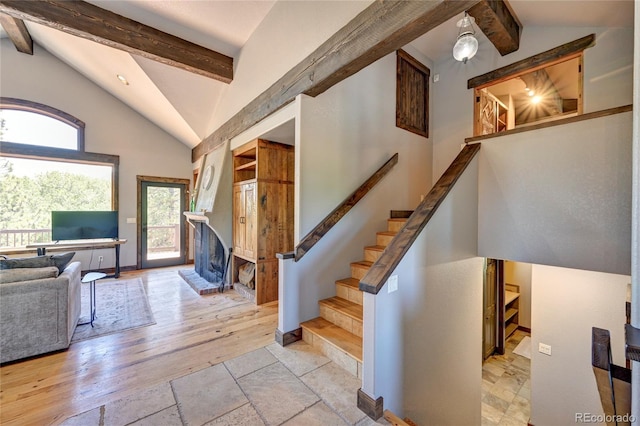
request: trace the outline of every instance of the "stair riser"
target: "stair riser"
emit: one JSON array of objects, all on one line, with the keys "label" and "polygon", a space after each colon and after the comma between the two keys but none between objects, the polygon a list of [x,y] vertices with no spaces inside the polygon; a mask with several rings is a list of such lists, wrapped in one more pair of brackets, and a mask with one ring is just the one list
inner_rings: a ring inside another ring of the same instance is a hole
[{"label": "stair riser", "polygon": [[330,322],[354,334],[359,337],[362,337],[362,322],[354,319],[346,315],[339,311],[333,309],[324,305],[320,305],[320,316]]},{"label": "stair riser", "polygon": [[311,332],[303,327],[302,335],[303,341],[315,347],[327,357],[357,378],[362,378],[362,364],[345,352]]},{"label": "stair riser", "polygon": [[406,222],[406,220],[401,221],[395,220],[388,220],[388,231],[393,232],[398,232],[403,227]]},{"label": "stair riser", "polygon": [[374,262],[379,258],[382,253],[382,251],[369,249],[365,249],[364,252],[364,260],[367,261]]},{"label": "stair riser", "polygon": [[343,298],[357,304],[362,305],[363,296],[361,291],[353,288],[349,286],[343,285],[336,283],[336,296]]},{"label": "stair riser", "polygon": [[385,247],[390,243],[394,236],[393,235],[377,234],[376,237],[376,244]]},{"label": "stair riser", "polygon": [[352,265],[351,268],[351,274],[352,278],[354,278],[358,280],[361,280],[366,274],[369,269],[369,267],[362,266],[358,265]]}]

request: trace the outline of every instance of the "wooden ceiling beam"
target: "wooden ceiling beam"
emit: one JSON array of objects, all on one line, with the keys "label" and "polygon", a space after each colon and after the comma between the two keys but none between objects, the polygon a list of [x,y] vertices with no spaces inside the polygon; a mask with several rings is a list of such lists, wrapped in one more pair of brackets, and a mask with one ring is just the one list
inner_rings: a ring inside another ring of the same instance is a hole
[{"label": "wooden ceiling beam", "polygon": [[33,41],[23,21],[8,15],[0,13],[0,24],[3,28],[18,51],[26,54],[33,55]]},{"label": "wooden ceiling beam", "polygon": [[194,162],[206,153],[211,151],[226,140],[233,138],[292,101],[300,94],[316,96],[379,59],[400,48],[439,25],[474,5],[479,0],[437,0],[405,1],[401,0],[387,1],[378,0],[370,5],[270,87],[248,104],[192,150],[192,158]]},{"label": "wooden ceiling beam", "polygon": [[511,10],[506,2],[502,0],[482,0],[474,6],[467,10],[468,14],[474,18],[476,24],[492,43],[502,56],[518,50],[519,46],[521,26],[516,16]]},{"label": "wooden ceiling beam", "polygon": [[227,56],[145,25],[83,1],[40,0],[36,1],[10,0],[0,0],[0,12],[10,15],[15,18],[40,24],[105,45],[201,75],[228,83],[233,80],[233,58]]}]

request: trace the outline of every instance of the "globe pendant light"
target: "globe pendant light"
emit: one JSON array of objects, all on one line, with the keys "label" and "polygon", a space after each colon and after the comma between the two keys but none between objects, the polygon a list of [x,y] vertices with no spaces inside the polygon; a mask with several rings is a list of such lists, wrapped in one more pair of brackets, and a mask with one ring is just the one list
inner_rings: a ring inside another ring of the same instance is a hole
[{"label": "globe pendant light", "polygon": [[457,22],[457,26],[460,28],[457,40],[453,48],[453,57],[458,61],[460,61],[466,64],[467,60],[473,57],[477,53],[478,47],[478,42],[476,38],[471,19],[466,12],[463,18]]}]

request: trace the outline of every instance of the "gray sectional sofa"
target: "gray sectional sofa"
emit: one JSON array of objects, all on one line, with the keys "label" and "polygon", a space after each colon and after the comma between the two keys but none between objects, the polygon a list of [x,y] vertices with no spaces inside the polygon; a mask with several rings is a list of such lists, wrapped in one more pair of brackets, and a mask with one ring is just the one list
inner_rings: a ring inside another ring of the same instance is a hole
[{"label": "gray sectional sofa", "polygon": [[60,266],[26,267],[5,264],[0,266],[0,362],[2,363],[66,348],[69,346],[80,315],[81,303],[81,262],[68,263],[60,274]]}]

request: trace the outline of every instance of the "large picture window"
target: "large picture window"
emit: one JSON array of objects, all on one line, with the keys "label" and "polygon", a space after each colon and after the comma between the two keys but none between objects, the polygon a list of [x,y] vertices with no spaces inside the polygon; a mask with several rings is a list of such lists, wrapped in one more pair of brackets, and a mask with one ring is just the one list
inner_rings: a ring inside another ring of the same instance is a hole
[{"label": "large picture window", "polygon": [[27,245],[51,240],[51,210],[117,210],[117,181],[119,160],[118,156],[84,152],[84,123],[65,113],[44,105],[0,97],[0,248],[6,249],[23,247]]}]

